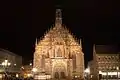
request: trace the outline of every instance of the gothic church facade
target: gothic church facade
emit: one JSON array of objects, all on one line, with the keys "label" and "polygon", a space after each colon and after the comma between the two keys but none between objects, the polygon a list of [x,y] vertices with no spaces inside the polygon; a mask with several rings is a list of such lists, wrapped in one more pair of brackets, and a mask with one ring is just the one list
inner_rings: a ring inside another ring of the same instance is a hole
[{"label": "gothic church facade", "polygon": [[50,31],[45,34],[44,38],[38,41],[36,41],[36,45],[34,54],[33,67],[34,68],[36,68],[36,74],[40,74],[43,73],[51,75],[51,78],[70,78],[75,77],[75,76],[80,78],[83,79],[84,71],[84,52],[83,54],[82,49],[81,38],[80,40],[76,40],[70,32],[66,27],[62,25],[62,16],[61,11],[62,10],[58,9],[56,11],[56,16],[55,23],[54,27],[49,30]]}]

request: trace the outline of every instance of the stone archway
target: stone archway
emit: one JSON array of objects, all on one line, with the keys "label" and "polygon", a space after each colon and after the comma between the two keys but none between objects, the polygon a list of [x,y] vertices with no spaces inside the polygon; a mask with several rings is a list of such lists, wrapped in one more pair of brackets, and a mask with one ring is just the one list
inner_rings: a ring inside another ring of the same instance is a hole
[{"label": "stone archway", "polygon": [[57,79],[65,79],[67,75],[66,74],[66,68],[64,64],[62,63],[56,63],[55,65],[54,63],[53,72],[53,77]]}]

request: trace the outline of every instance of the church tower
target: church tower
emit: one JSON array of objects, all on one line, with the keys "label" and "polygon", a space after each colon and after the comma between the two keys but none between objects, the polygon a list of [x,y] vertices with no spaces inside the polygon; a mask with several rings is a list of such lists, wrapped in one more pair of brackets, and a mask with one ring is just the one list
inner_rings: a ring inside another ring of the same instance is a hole
[{"label": "church tower", "polygon": [[81,39],[80,42],[78,42],[74,39],[73,35],[70,34],[68,29],[64,26],[62,24],[62,16],[61,9],[56,9],[56,14],[55,23],[54,27],[49,30],[42,39],[38,41],[37,39],[36,44],[34,55],[33,66],[34,70],[35,68],[34,75],[40,75],[42,73],[49,74],[51,77],[52,78],[62,79],[67,78],[71,78],[76,76],[82,79],[83,79],[84,71],[84,55],[82,51]]}]

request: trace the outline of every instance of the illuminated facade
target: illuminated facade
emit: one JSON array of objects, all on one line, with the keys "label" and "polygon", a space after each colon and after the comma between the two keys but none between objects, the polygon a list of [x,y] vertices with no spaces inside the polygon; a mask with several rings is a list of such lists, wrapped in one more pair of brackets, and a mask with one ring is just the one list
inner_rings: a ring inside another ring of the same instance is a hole
[{"label": "illuminated facade", "polygon": [[119,71],[120,67],[120,54],[115,52],[113,54],[112,51],[109,49],[108,51],[110,52],[104,51],[106,52],[102,52],[102,49],[101,51],[97,51],[96,49],[97,47],[100,48],[98,47],[103,47],[105,50],[104,46],[97,45],[96,47],[94,45],[93,52],[93,60],[88,63],[88,67],[90,67],[90,74],[94,76],[93,78],[98,78],[96,80],[99,78],[106,79],[116,79],[120,78],[120,69]]},{"label": "illuminated facade", "polygon": [[50,31],[45,34],[44,38],[39,41],[36,41],[36,45],[35,49],[34,58],[33,66],[34,70],[34,74],[39,74],[43,73],[51,75],[52,78],[65,78],[69,77],[69,78],[74,76],[79,77],[82,79],[83,79],[84,71],[84,55],[82,51],[81,40],[80,40],[77,42],[74,37],[70,34],[68,29],[62,25],[62,19],[61,10],[59,9],[56,10],[56,15],[55,26],[49,30]]}]

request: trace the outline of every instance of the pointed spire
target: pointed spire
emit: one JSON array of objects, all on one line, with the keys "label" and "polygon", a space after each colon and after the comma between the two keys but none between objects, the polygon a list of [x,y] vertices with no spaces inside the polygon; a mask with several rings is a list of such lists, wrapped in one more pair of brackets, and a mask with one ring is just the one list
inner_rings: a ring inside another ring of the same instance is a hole
[{"label": "pointed spire", "polygon": [[80,38],[80,45],[82,49],[82,40]]},{"label": "pointed spire", "polygon": [[96,53],[95,44],[93,44],[93,53]]},{"label": "pointed spire", "polygon": [[37,41],[37,37],[36,40],[35,44],[37,47],[38,42]]},{"label": "pointed spire", "polygon": [[62,16],[61,9],[56,9],[56,15],[55,26],[62,25]]}]

